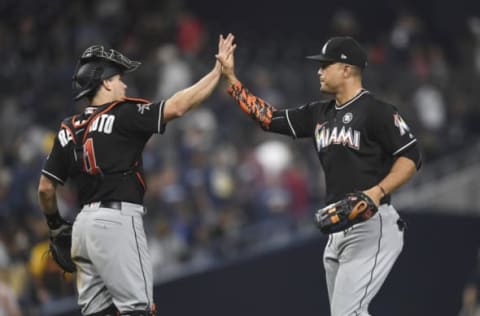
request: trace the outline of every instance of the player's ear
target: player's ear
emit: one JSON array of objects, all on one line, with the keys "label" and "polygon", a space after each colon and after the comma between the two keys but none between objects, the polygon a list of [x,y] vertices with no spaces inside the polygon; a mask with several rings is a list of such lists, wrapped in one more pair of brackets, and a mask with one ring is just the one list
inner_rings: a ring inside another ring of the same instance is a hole
[{"label": "player's ear", "polygon": [[358,67],[353,65],[345,64],[344,73],[344,77],[354,77],[359,76],[361,72],[359,68]]},{"label": "player's ear", "polygon": [[108,91],[112,90],[112,85],[110,80],[106,79],[104,80],[102,80],[102,86]]},{"label": "player's ear", "polygon": [[351,65],[347,64],[344,64],[344,69],[343,74],[344,78],[347,78],[351,76],[352,74],[353,69]]}]

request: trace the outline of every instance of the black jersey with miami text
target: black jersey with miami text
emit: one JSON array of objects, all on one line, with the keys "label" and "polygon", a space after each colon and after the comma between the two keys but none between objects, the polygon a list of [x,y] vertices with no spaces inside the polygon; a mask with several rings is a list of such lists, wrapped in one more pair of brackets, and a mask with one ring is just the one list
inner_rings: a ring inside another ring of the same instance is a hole
[{"label": "black jersey with miami text", "polygon": [[[109,103],[98,107],[87,107],[82,114],[76,115],[65,119],[62,123],[54,143],[52,150],[45,163],[42,174],[63,185],[68,179],[72,180],[76,188],[80,205],[98,201],[123,201],[141,204],[146,189],[144,180],[142,165],[142,153],[145,145],[153,133],[164,133],[165,125],[163,118],[163,108],[164,102],[153,103],[140,99],[126,98],[122,101]],[[80,152],[75,148],[82,148]]]},{"label": "black jersey with miami text", "polygon": [[[395,107],[376,98],[368,91],[362,90],[353,99],[338,107],[334,100],[327,102],[315,102],[292,109],[275,111],[272,118],[271,131],[285,133],[285,129],[275,130],[275,122],[277,118],[288,122],[288,133],[296,138],[311,137],[325,173],[327,192],[327,203],[332,203],[342,198],[345,194],[360,190],[366,190],[380,182],[388,173],[393,165],[394,159],[411,146],[416,146],[416,139]],[[389,202],[388,197],[381,202]]]}]

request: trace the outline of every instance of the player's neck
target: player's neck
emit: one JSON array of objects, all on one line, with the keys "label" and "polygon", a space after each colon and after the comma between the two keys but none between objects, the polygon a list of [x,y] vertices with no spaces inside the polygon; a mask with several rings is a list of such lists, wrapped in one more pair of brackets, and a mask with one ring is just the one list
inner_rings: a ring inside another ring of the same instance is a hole
[{"label": "player's neck", "polygon": [[101,106],[101,105],[115,101],[117,101],[109,94],[97,94],[92,100],[90,107],[91,106]]},{"label": "player's neck", "polygon": [[356,82],[344,86],[341,90],[337,92],[335,96],[336,100],[336,104],[339,105],[345,104],[347,102],[352,99],[362,91],[363,89],[361,82]]}]

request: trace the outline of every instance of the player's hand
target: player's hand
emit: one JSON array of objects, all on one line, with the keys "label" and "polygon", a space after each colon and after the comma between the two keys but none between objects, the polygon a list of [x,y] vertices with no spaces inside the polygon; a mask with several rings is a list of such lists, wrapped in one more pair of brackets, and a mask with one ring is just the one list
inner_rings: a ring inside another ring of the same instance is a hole
[{"label": "player's hand", "polygon": [[370,197],[377,207],[380,205],[380,202],[384,195],[380,188],[377,186],[375,186],[367,190],[363,191],[363,193]]},{"label": "player's hand", "polygon": [[233,43],[234,38],[233,34],[229,33],[226,38],[223,38],[223,35],[220,35],[219,46],[219,53],[215,56],[220,63],[222,67],[222,72],[225,77],[229,80],[231,84],[235,83],[237,80],[235,75],[234,66],[234,52],[236,48],[236,44]]},{"label": "player's hand", "polygon": [[50,236],[53,238],[57,238],[61,236],[71,235],[72,225],[73,224],[63,219],[63,223],[58,227],[54,229],[50,228],[49,231]]}]

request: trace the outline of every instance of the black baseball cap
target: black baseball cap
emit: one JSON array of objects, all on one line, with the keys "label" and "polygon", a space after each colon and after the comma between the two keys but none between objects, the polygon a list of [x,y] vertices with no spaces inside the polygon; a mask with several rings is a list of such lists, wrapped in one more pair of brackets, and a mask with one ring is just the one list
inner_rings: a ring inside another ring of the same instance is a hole
[{"label": "black baseball cap", "polygon": [[328,40],[324,45],[320,54],[306,57],[308,59],[319,61],[323,64],[328,64],[338,62],[349,64],[357,66],[361,68],[365,68],[367,64],[367,53],[360,45],[356,40],[351,37],[333,37]]}]

